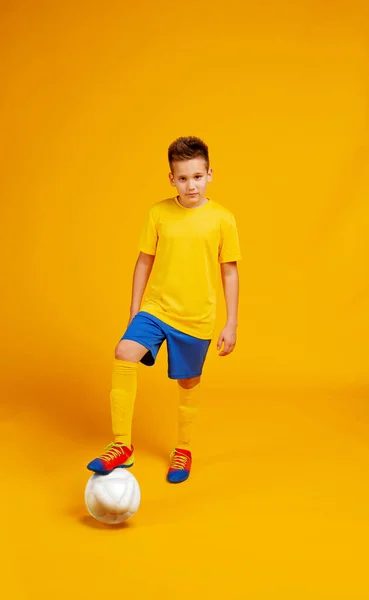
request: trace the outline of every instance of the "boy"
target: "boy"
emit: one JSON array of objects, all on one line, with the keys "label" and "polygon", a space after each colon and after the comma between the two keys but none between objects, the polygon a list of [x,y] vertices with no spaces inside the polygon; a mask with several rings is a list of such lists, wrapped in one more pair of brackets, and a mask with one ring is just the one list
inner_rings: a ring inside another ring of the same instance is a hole
[{"label": "boy", "polygon": [[[168,351],[168,377],[178,381],[179,404],[178,441],[170,457],[167,482],[178,483],[188,479],[192,462],[191,445],[196,418],[199,408],[201,374],[213,333],[216,313],[216,286],[219,262],[227,312],[227,322],[219,336],[217,346],[220,357],[232,353],[236,343],[238,300],[238,280],[237,261],[241,258],[236,224],[233,215],[219,204],[206,197],[207,184],[212,178],[207,145],[197,137],[179,137],[168,147],[169,177],[171,185],[176,188],[178,195],[152,205],[141,233],[140,252],[134,271],[130,317],[127,329],[115,350],[110,398],[114,441],[107,446],[103,454],[89,463],[87,468],[98,473],[106,473],[117,467],[127,468],[133,466],[133,447],[131,443],[131,426],[137,387],[137,371],[139,362],[152,367],[162,343],[166,338]],[[142,299],[151,274],[150,284],[142,305]]]}]

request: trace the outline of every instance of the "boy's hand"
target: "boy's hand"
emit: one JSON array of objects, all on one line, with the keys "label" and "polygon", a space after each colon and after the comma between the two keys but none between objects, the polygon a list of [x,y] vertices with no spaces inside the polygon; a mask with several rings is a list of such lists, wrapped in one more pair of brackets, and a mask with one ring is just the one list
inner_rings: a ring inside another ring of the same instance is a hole
[{"label": "boy's hand", "polygon": [[221,350],[222,343],[224,344],[223,349],[219,354],[219,356],[225,356],[229,354],[234,350],[236,343],[236,338],[237,336],[236,331],[236,327],[232,325],[226,325],[221,332],[218,339],[217,346],[217,350]]},{"label": "boy's hand", "polygon": [[138,310],[136,311],[131,311],[129,319],[127,326],[127,328],[128,328],[133,319],[139,311]]}]

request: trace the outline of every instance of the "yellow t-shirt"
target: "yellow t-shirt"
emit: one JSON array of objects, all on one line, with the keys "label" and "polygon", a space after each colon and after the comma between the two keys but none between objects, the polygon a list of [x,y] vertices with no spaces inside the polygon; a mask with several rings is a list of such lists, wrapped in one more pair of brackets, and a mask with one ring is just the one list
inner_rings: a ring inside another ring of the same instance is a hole
[{"label": "yellow t-shirt", "polygon": [[232,213],[218,203],[211,200],[197,208],[186,208],[179,202],[177,197],[172,197],[154,204],[150,209],[141,233],[139,250],[155,257],[153,268],[141,309],[155,316],[171,326],[185,333],[201,339],[211,339],[214,332],[216,313],[216,292],[219,263],[239,261],[241,257],[238,235],[235,219]]}]

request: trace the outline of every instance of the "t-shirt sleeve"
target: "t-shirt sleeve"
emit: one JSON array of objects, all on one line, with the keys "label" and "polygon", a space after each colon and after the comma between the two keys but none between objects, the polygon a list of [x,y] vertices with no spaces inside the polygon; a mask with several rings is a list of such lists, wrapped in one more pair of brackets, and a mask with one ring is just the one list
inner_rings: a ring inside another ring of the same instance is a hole
[{"label": "t-shirt sleeve", "polygon": [[139,250],[147,254],[154,255],[156,254],[156,250],[158,239],[158,235],[157,226],[154,209],[151,207],[147,215],[142,228],[140,238],[139,246]]},{"label": "t-shirt sleeve", "polygon": [[219,263],[232,262],[241,260],[241,253],[238,232],[235,217],[230,214],[221,220],[221,231],[219,251]]}]

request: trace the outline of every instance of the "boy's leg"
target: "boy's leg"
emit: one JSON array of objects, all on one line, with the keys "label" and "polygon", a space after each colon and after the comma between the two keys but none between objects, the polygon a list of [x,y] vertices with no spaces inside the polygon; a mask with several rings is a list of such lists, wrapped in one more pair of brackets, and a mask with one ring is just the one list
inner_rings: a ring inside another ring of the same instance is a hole
[{"label": "boy's leg", "polygon": [[211,341],[210,339],[201,339],[190,336],[173,328],[169,328],[167,334],[168,356],[168,376],[172,379],[176,379],[178,383],[179,395],[178,437],[176,449],[171,453],[170,464],[167,476],[167,480],[172,483],[178,483],[186,480],[189,476],[192,462],[191,445],[200,403],[201,389],[201,375]]},{"label": "boy's leg", "polygon": [[112,426],[112,430],[115,442],[120,442],[131,448],[131,430],[134,406],[137,390],[137,378],[138,364],[141,359],[147,352],[147,348],[134,341],[128,340],[122,340],[117,346],[115,353],[115,358],[113,363],[112,384],[110,395],[110,399]]},{"label": "boy's leg", "polygon": [[117,467],[130,467],[133,463],[133,448],[131,444],[131,428],[133,412],[137,388],[137,370],[139,361],[148,366],[154,365],[159,350],[165,338],[165,334],[158,320],[148,313],[140,311],[132,320],[116,348],[113,366],[112,388],[110,394],[111,412],[114,441],[107,446],[103,454],[89,463],[87,469],[101,473],[106,473]]},{"label": "boy's leg", "polygon": [[201,376],[189,379],[178,380],[179,396],[178,432],[178,438],[176,447],[190,451],[197,417],[199,411],[200,391],[200,386]]},{"label": "boy's leg", "polygon": [[178,380],[179,398],[178,427],[178,437],[176,447],[172,453],[170,459],[170,464],[167,476],[167,480],[172,483],[178,483],[184,481],[189,477],[192,461],[191,446],[200,404],[200,385],[201,377],[199,376],[194,378]]},{"label": "boy's leg", "polygon": [[147,352],[147,348],[137,342],[129,340],[123,340],[117,345],[113,362],[112,385],[110,396],[112,427],[114,441],[107,446],[104,453],[99,457],[90,462],[87,468],[95,472],[106,473],[117,467],[130,467],[133,463],[133,449],[131,445],[131,430],[134,406],[137,390],[137,377],[138,363]]}]

